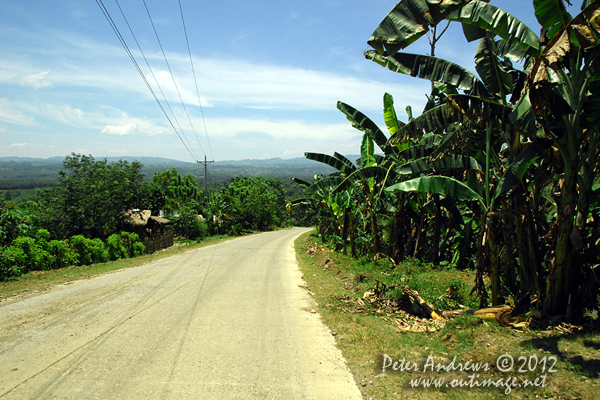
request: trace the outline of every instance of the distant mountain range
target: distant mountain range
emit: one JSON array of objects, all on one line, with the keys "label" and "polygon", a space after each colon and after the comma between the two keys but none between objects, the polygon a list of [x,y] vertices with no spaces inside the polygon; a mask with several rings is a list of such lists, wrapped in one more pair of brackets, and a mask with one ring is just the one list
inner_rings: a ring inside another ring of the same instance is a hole
[{"label": "distant mountain range", "polygon": [[[316,174],[323,175],[328,175],[336,171],[325,164],[302,158],[285,159],[277,158],[259,160],[255,159],[221,161],[217,161],[208,165],[208,181],[209,187],[218,188],[235,177],[246,176],[254,176],[271,177],[288,182],[293,177],[311,181]],[[58,179],[58,171],[63,168],[62,164],[64,157],[54,157],[45,159],[39,158],[13,157],[0,157],[0,189],[15,189],[19,187],[19,182],[28,181],[39,181],[45,184],[37,187],[47,186]],[[156,157],[105,157],[110,162],[116,162],[122,160],[130,162],[139,161],[144,165],[142,172],[148,180],[157,172],[167,169],[175,168],[182,175],[194,175],[200,184],[204,184],[204,168],[201,164]],[[356,160],[359,156],[350,156],[350,160]],[[95,159],[103,161],[104,157],[100,157]]]}]

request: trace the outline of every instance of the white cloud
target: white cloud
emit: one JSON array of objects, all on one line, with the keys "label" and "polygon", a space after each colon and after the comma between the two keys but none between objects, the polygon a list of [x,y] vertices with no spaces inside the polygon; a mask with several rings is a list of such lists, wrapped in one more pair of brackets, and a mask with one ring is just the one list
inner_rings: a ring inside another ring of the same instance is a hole
[{"label": "white cloud", "polygon": [[101,133],[106,134],[123,136],[130,135],[138,133],[138,124],[135,122],[124,125],[107,125],[102,129]]},{"label": "white cloud", "polygon": [[44,87],[53,86],[52,82],[45,77],[50,73],[50,70],[49,70],[35,74],[23,75],[17,77],[17,79],[22,86],[32,87],[35,89],[39,89]]},{"label": "white cloud", "polygon": [[5,157],[11,156],[14,157],[33,157],[46,158],[56,156],[63,156],[70,153],[70,150],[53,146],[42,145],[20,142],[22,143],[14,143],[7,145],[0,145],[0,156]]},{"label": "white cloud", "polygon": [[[417,82],[412,79],[410,84],[389,83],[393,76],[390,71],[385,82],[345,74],[263,63],[219,56],[215,58],[194,57],[197,81],[203,107],[242,107],[262,109],[291,109],[324,110],[334,108],[337,100],[343,100],[362,110],[381,110],[383,92],[403,93],[401,110],[408,104],[424,106],[425,98],[423,88],[427,88],[427,82]],[[92,89],[111,94],[115,98],[122,98],[151,101],[153,97],[120,47],[99,43],[84,37],[70,36],[55,32],[48,32],[57,39],[53,48],[34,48],[27,50],[34,55],[39,55],[21,63],[11,61],[11,55],[18,59],[18,53],[10,53],[0,61],[0,69],[16,75],[25,68],[31,69],[50,64],[52,68],[52,80],[57,87],[73,87],[82,90]],[[185,105],[198,106],[198,97],[187,53],[171,53],[167,56]],[[146,56],[163,91],[173,106],[181,103],[174,86],[171,74],[166,70],[162,54],[146,52]],[[144,63],[140,63],[148,81],[161,101],[162,96],[154,80]],[[46,83],[45,73],[28,75],[29,85]],[[60,58],[49,56],[53,54],[67,54],[70,56]],[[135,54],[138,61],[142,60],[141,55]],[[0,78],[9,74],[2,72]]]},{"label": "white cloud", "polygon": [[13,102],[5,98],[0,98],[0,121],[6,122],[17,125],[28,126],[32,126],[36,125],[33,117],[24,111],[27,107],[26,103],[18,102]]}]

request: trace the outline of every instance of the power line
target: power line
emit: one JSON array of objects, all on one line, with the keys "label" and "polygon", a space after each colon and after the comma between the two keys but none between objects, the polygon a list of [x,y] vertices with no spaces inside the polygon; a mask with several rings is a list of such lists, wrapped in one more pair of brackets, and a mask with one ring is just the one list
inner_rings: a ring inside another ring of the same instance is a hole
[{"label": "power line", "polygon": [[[173,81],[181,103],[189,122],[193,132],[197,135],[190,117],[184,102],[183,101],[181,94],[168,61],[162,45],[151,16],[145,0],[142,0],[146,10],[153,29],[158,42],[166,64]],[[204,154],[206,154],[201,144],[199,143],[201,149]],[[187,141],[188,140],[183,131],[182,132]],[[197,162],[197,156],[196,159]]]},{"label": "power line", "polygon": [[[123,11],[118,0],[115,1],[126,24],[146,64],[163,98],[163,99],[171,113],[180,131],[183,132],[183,130],[177,118],[175,113],[172,108],[164,93],[161,86],[152,69],[143,51],[130,25],[128,20]],[[196,152],[194,152],[192,147],[192,159],[197,160]],[[188,143],[189,146],[189,140]]]},{"label": "power line", "polygon": [[[199,106],[201,111],[202,118],[207,141],[211,155],[211,159],[212,157],[214,161],[214,158],[211,147],[205,120],[202,104],[195,72],[195,70],[192,58],[187,31],[185,23],[184,16],[181,3],[181,0],[178,0],[182,22],[183,27],[190,60],[191,67],[194,79],[196,91],[198,99]],[[196,137],[199,143],[200,143],[198,137]]]},{"label": "power line", "polygon": [[197,162],[197,157],[194,157],[194,155],[189,146],[188,147],[175,127],[169,116],[159,100],[140,67],[115,23],[109,13],[102,0],[96,0],[96,1],[105,17],[131,60],[144,82],[162,111],[184,146],[192,158]]}]

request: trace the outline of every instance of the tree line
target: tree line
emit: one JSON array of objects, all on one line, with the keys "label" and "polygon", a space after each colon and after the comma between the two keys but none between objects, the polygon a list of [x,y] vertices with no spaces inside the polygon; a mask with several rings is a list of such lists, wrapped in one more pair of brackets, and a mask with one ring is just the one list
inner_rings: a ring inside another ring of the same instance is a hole
[{"label": "tree line", "polygon": [[200,240],[208,235],[224,234],[239,235],[245,232],[267,230],[298,222],[290,219],[286,210],[285,190],[282,182],[272,178],[252,177],[235,177],[218,191],[201,192],[193,175],[180,175],[175,168],[156,172],[150,181],[145,182],[140,162],[96,160],[92,156],[73,153],[65,158],[55,187],[39,190],[33,199],[17,205],[5,200],[0,206],[0,280],[10,279],[32,270],[43,270],[63,267],[69,265],[82,265],[136,256],[144,253],[144,247],[136,233],[128,232],[128,222],[132,210],[151,210],[152,214],[158,216],[160,211],[168,219],[175,234],[190,240]]},{"label": "tree line", "polygon": [[[478,294],[482,307],[512,302],[519,310],[536,308],[552,315],[582,316],[584,309],[598,307],[600,280],[600,182],[598,178],[600,137],[600,42],[599,29],[600,1],[584,0],[579,13],[573,18],[562,0],[534,0],[535,14],[541,26],[541,37],[512,15],[483,0],[431,1],[425,0],[400,0],[371,35],[365,57],[391,71],[433,82],[424,111],[416,117],[408,106],[408,121],[399,121],[391,94],[383,95],[383,113],[388,135],[362,112],[340,101],[337,107],[356,128],[364,132],[360,159],[355,163],[340,154],[305,153],[307,158],[333,166],[337,172],[310,182],[297,179],[306,196],[292,203],[298,209],[310,210],[318,220],[318,231],[322,239],[356,256],[390,257],[396,263],[413,256],[437,264],[477,270],[473,291]],[[474,57],[476,74],[463,67],[433,55],[443,21],[461,23],[467,41],[479,41]],[[431,56],[401,52],[427,33],[432,47]]]}]

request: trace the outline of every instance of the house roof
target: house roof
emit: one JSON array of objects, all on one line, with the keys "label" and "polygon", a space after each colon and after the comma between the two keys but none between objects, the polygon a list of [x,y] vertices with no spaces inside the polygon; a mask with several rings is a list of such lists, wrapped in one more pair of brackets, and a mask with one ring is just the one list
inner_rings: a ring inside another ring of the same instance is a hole
[{"label": "house roof", "polygon": [[148,224],[149,220],[152,220],[157,223],[162,224],[166,224],[170,222],[169,220],[161,217],[156,216],[152,216],[150,210],[130,210],[125,213],[125,223],[134,226],[144,226]]}]

